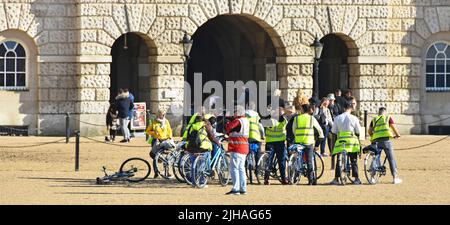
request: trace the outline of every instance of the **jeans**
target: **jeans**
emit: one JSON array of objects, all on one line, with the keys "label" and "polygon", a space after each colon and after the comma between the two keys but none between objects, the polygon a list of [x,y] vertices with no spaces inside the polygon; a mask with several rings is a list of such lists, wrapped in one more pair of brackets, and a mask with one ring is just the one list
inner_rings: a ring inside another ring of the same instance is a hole
[{"label": "jeans", "polygon": [[[357,178],[359,178],[358,170],[358,166],[357,162],[358,156],[359,153],[347,153],[350,159],[351,168],[352,172],[352,177]],[[339,174],[340,166],[346,166],[344,165],[339,165],[337,166],[336,167],[335,174],[335,178],[338,178],[339,176]],[[342,156],[342,154],[337,154],[337,161],[339,161]]]},{"label": "jeans", "polygon": [[238,153],[232,152],[231,151],[230,173],[233,184],[232,191],[238,191],[245,192],[247,191],[246,180],[245,164],[246,160],[246,156],[247,155]]},{"label": "jeans", "polygon": [[119,120],[122,132],[125,140],[129,140],[130,138],[130,132],[128,128],[128,125],[130,121],[129,122],[128,118],[119,118]]},{"label": "jeans", "polygon": [[[286,180],[286,167],[287,155],[286,146],[284,141],[279,141],[281,142],[274,142],[266,143],[266,151],[274,151],[277,158],[280,172],[281,179],[284,181]],[[269,172],[267,171],[266,170],[264,178],[266,182],[269,178]],[[269,162],[270,162],[274,161],[270,157]]]},{"label": "jeans", "polygon": [[[194,170],[195,164],[194,164],[197,157],[198,156],[194,154],[190,154],[191,168],[191,182],[193,187],[195,187],[195,172]],[[209,170],[210,168],[209,164],[210,162],[211,152],[208,151],[208,152],[203,153],[204,158],[205,157],[207,165],[206,164],[206,169]],[[203,183],[205,181],[203,180],[199,181]],[[206,177],[202,178],[205,179],[206,179]]]},{"label": "jeans", "polygon": [[394,157],[393,146],[391,141],[389,140],[386,140],[382,141],[374,141],[377,142],[377,146],[378,148],[382,148],[385,152],[387,158],[389,162],[391,174],[395,177],[398,175],[398,171],[396,166],[396,162]]}]

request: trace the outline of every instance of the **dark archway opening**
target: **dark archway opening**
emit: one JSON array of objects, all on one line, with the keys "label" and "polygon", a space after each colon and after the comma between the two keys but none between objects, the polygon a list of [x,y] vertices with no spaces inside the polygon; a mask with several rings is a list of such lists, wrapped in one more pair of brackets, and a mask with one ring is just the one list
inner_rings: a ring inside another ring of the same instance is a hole
[{"label": "dark archway opening", "polygon": [[[125,39],[125,34],[118,38],[113,45],[111,53],[112,57],[111,72],[110,101],[114,101],[120,88],[128,88],[135,98],[135,102],[146,102],[148,109],[150,102],[150,72],[149,57],[151,48],[144,38],[142,38],[139,34],[133,33],[127,33]],[[124,43],[126,38],[126,44]]]},{"label": "dark archway opening", "polygon": [[[193,87],[194,81],[194,73],[202,73],[202,85],[207,82],[213,80],[218,81],[224,86],[224,98],[225,96],[225,81],[241,81],[245,82],[253,80],[254,81],[277,80],[276,69],[276,59],[277,53],[271,38],[264,28],[252,19],[245,16],[237,15],[223,15],[214,18],[208,21],[199,28],[192,37],[194,43],[190,55],[186,80],[191,85],[192,91],[197,88]],[[224,104],[228,101],[237,101],[237,97],[235,92],[235,99],[224,99]],[[205,94],[202,97],[204,101],[210,94]],[[191,95],[191,103],[193,103],[194,97],[193,92]]]},{"label": "dark archway opening", "polygon": [[323,51],[321,56],[321,60],[319,66],[319,97],[325,97],[327,94],[332,93],[337,89],[345,90],[349,88],[349,63],[348,65],[349,50],[344,40],[339,36],[334,34],[330,34],[322,38],[321,41],[323,44]]}]

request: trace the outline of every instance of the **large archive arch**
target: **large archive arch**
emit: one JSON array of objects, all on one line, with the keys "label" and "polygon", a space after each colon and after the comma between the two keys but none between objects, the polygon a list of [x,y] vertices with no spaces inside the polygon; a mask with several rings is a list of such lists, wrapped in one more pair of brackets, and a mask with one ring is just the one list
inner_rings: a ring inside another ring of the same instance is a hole
[{"label": "large archive arch", "polygon": [[[73,129],[81,129],[83,135],[95,135],[105,131],[104,127],[91,124],[102,125],[108,106],[118,88],[128,88],[155,113],[158,107],[184,106],[184,80],[188,81],[194,72],[204,72],[206,79],[278,80],[283,98],[292,101],[298,89],[303,89],[308,96],[312,95],[313,81],[313,52],[310,46],[316,36],[325,45],[320,68],[320,95],[324,95],[336,88],[350,88],[361,103],[359,110],[374,115],[380,106],[386,106],[401,125],[402,132],[412,133],[429,132],[428,126],[416,126],[411,124],[432,122],[450,113],[450,109],[446,106],[436,111],[426,109],[428,100],[439,101],[447,98],[447,91],[435,92],[426,86],[426,70],[426,52],[432,44],[441,41],[449,31],[449,6],[447,1],[420,2],[414,1],[351,1],[331,0],[327,1],[291,0],[233,0],[161,1],[143,0],[131,1],[103,0],[99,1],[69,0],[13,0],[0,2],[0,32],[11,30],[22,30],[32,39],[36,47],[36,89],[35,125],[23,118],[15,123],[7,122],[13,115],[0,117],[0,126],[24,126],[46,134],[64,134],[65,113],[71,113]],[[195,40],[185,78],[183,49],[180,43],[185,32]],[[11,94],[27,95],[32,90],[10,90],[0,87],[0,97],[4,99]],[[180,130],[182,118],[168,112],[174,127]],[[14,109],[11,113],[20,116],[20,109]],[[15,71],[20,81],[23,71]],[[435,71],[435,77],[442,77],[441,72]],[[444,121],[435,125],[443,126],[450,121]]]}]

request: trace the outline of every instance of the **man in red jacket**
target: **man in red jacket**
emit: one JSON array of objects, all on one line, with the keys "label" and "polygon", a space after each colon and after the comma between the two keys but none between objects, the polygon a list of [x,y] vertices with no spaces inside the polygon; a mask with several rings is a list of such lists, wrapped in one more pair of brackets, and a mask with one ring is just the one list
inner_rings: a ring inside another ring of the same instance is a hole
[{"label": "man in red jacket", "polygon": [[230,173],[233,184],[232,190],[225,194],[232,195],[247,194],[246,185],[246,180],[245,165],[246,157],[249,152],[249,146],[248,139],[250,127],[249,121],[245,116],[245,109],[241,106],[237,106],[235,110],[233,120],[226,124],[226,131],[229,136],[228,146],[228,150],[231,154]]}]

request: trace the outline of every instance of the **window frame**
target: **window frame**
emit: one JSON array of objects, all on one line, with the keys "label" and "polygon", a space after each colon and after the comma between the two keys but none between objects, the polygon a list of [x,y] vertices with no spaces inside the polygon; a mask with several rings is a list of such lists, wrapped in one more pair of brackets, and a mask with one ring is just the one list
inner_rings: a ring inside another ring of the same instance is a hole
[{"label": "window frame", "polygon": [[[448,81],[447,80],[447,76],[450,76],[450,71],[446,70],[449,66],[450,60],[450,55],[446,54],[446,51],[449,51],[450,47],[450,42],[443,40],[438,40],[430,44],[425,53],[425,63],[424,61],[425,69],[425,88],[426,92],[450,92],[450,86],[447,85]],[[444,61],[443,68],[444,66],[444,72],[437,72],[437,61]],[[437,83],[438,76],[444,75],[443,87],[439,87]],[[430,74],[434,79],[434,86],[428,86],[427,81]],[[443,51],[436,49],[436,45],[441,43],[446,45]],[[436,52],[433,59],[428,56],[433,47]],[[428,72],[429,61],[434,67],[432,72]],[[436,57],[440,54],[444,54],[444,58],[440,58]]]},{"label": "window frame", "polygon": [[[2,45],[6,42],[11,41],[17,43],[16,47],[15,47],[14,51],[12,51],[7,48],[5,55],[0,56],[0,58],[4,60],[3,65],[0,65],[4,67],[4,71],[0,71],[0,73],[4,74],[4,85],[0,87],[0,91],[4,90],[5,91],[29,91],[29,74],[30,70],[29,65],[29,51],[26,44],[22,41],[20,39],[12,38],[7,38],[0,41],[1,46]],[[6,74],[8,74],[9,73],[14,73],[14,76],[15,86],[6,86]],[[6,71],[6,59],[14,59],[15,63],[14,67],[14,71]],[[17,68],[17,60],[19,59],[24,59],[25,61],[25,66],[24,71],[18,71]],[[17,86],[17,80],[18,74],[24,74],[25,78],[25,82],[24,86]],[[17,54],[16,49],[18,44],[20,44],[22,48],[23,48],[25,53],[25,57],[18,57]],[[8,52],[13,52],[15,56],[13,57],[6,56]]]}]

